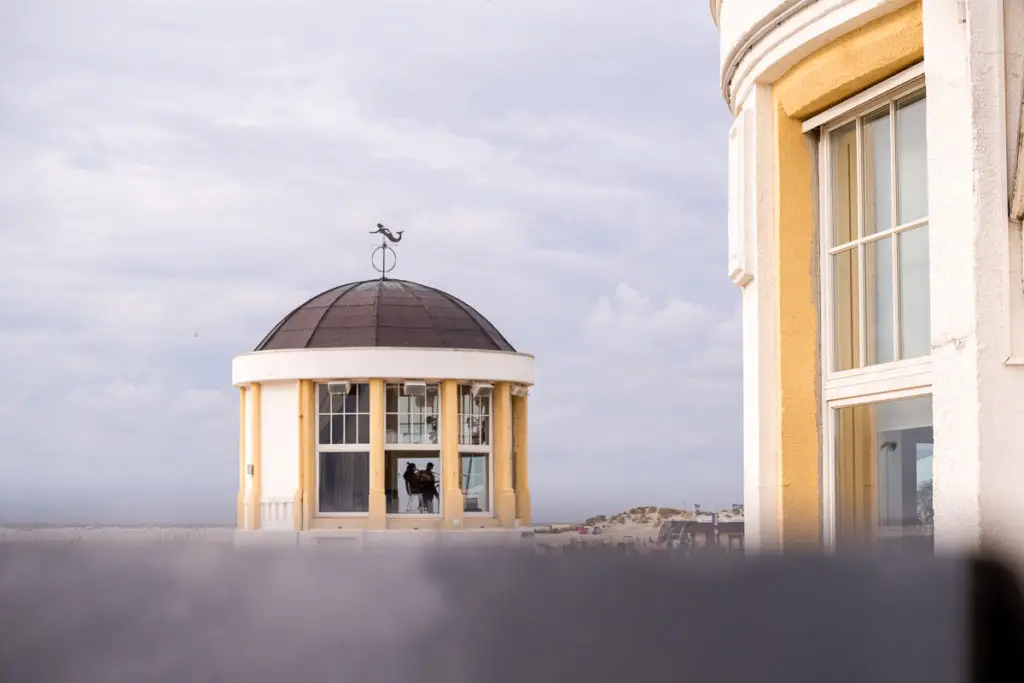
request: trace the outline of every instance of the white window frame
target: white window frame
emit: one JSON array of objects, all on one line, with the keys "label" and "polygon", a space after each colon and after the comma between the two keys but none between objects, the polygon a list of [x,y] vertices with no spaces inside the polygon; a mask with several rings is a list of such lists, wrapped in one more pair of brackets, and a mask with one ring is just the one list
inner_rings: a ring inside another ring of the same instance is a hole
[{"label": "white window frame", "polygon": [[[443,405],[441,398],[441,383],[436,381],[410,380],[389,380],[384,382],[385,392],[385,401],[384,405],[385,417],[385,450],[436,450],[440,452],[442,439],[441,432]],[[400,410],[396,412],[387,410],[387,392],[389,388],[397,386],[401,392],[404,383],[411,381],[423,381],[427,387],[433,386],[437,392],[437,403],[438,407],[435,416],[437,420],[437,443],[405,443],[398,441],[390,443],[387,439],[387,422],[389,416],[398,416],[399,430],[401,426],[401,420],[404,413]]]},{"label": "white window frame", "polygon": [[[370,383],[368,379],[347,379],[315,382],[314,389],[315,413],[316,417],[315,452],[315,517],[326,518],[364,518],[368,516],[369,510],[365,512],[321,512],[319,494],[320,489],[321,461],[320,454],[345,452],[356,453],[366,453],[368,459],[372,459],[371,443],[347,444],[320,444],[320,420],[321,416],[320,395],[320,387],[335,382],[345,381],[351,384],[351,390],[355,390],[357,385],[365,385],[366,391],[370,391]],[[373,405],[371,400],[368,413],[372,422]],[[368,477],[372,476],[372,461],[368,470]],[[357,411],[356,415],[363,414]]]},{"label": "white window frame", "polygon": [[[441,382],[434,380],[407,379],[384,380],[384,403],[385,441],[384,445],[385,457],[384,468],[388,467],[388,453],[397,451],[410,452],[436,453],[437,465],[435,472],[440,488],[437,503],[437,512],[430,514],[416,514],[400,512],[394,513],[387,513],[385,517],[394,518],[437,519],[443,517],[444,486],[443,477],[444,461],[442,453],[442,447],[443,401],[441,397]],[[387,407],[387,391],[389,386],[398,385],[400,389],[407,382],[420,382],[424,382],[427,386],[435,385],[438,391],[438,411],[436,415],[438,422],[438,442],[430,444],[419,444],[395,442],[391,443],[387,442],[387,416],[398,414],[400,421],[402,413],[388,412]],[[402,472],[396,472],[396,486],[401,476]]]},{"label": "white window frame", "polygon": [[[925,89],[924,64],[919,63],[804,122],[804,133],[817,133],[819,193],[818,222],[820,308],[822,409],[821,448],[822,542],[829,551],[836,548],[837,454],[835,446],[835,427],[839,408],[932,395],[932,364],[930,355],[834,372],[835,351],[833,322],[834,294],[831,256],[836,252],[912,229],[928,222],[928,217],[868,237],[863,236],[863,160],[858,146],[858,237],[833,250],[830,245],[833,228],[830,132],[856,120],[859,140],[861,133],[860,117],[874,112],[884,105]],[[859,327],[860,359],[867,358],[863,297],[859,296],[861,321]],[[899,282],[894,280],[894,333],[899,335]],[[858,279],[865,277],[863,249],[858,249]],[[895,204],[898,176],[892,172],[893,213],[898,210]],[[895,133],[891,137],[894,159],[897,152],[897,139]]]},{"label": "white window frame", "polygon": [[462,400],[463,390],[472,391],[473,383],[463,383],[456,384],[459,431],[458,447],[460,491],[462,486],[461,458],[464,453],[468,455],[483,454],[487,456],[488,470],[488,510],[484,512],[463,512],[465,517],[476,517],[481,518],[494,517],[495,513],[494,488],[494,472],[495,468],[494,451],[494,395],[493,390],[487,398],[487,405],[488,431],[486,445],[476,445],[464,444],[462,440],[464,420],[467,414],[462,411]]}]

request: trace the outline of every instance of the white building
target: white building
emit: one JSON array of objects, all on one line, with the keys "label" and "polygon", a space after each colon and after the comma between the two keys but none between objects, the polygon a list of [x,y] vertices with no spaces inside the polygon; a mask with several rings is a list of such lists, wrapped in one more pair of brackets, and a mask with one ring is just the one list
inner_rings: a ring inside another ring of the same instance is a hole
[{"label": "white building", "polygon": [[1024,291],[1021,222],[1024,212],[1024,168],[1020,148],[1024,57],[1024,3],[1013,0],[711,0],[712,14],[720,30],[722,92],[735,118],[730,134],[729,275],[744,290],[744,480],[748,547],[791,548],[802,543],[834,547],[913,537],[938,549],[1006,548],[1024,559]]}]

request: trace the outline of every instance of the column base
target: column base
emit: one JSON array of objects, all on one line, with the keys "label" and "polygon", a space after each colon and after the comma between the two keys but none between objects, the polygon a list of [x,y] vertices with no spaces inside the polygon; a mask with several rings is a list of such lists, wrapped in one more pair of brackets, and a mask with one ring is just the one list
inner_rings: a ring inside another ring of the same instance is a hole
[{"label": "column base", "polygon": [[461,529],[464,524],[464,497],[461,489],[455,489],[442,491],[443,499],[443,529]]},{"label": "column base", "polygon": [[496,516],[501,527],[508,529],[514,528],[516,515],[516,496],[515,492],[509,489],[496,492],[495,508]]},{"label": "column base", "polygon": [[379,530],[386,529],[387,525],[386,514],[386,493],[384,489],[370,489],[369,494],[368,521],[366,528],[370,530]]},{"label": "column base", "polygon": [[260,503],[255,496],[250,494],[246,499],[246,513],[245,530],[258,530],[260,527],[260,516],[261,508]]},{"label": "column base", "polygon": [[531,504],[531,497],[529,489],[520,489],[515,492],[516,510],[515,516],[520,526],[530,526],[532,517]]},{"label": "column base", "polygon": [[292,507],[293,529],[296,531],[302,531],[304,526],[304,511],[303,502],[304,496],[301,488],[297,488],[293,497],[293,509]]}]

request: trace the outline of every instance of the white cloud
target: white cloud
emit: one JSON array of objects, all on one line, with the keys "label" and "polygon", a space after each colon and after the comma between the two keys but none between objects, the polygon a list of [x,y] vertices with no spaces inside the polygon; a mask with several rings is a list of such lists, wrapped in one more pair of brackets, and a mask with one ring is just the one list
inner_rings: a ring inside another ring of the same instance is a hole
[{"label": "white cloud", "polygon": [[601,296],[586,321],[588,332],[596,343],[618,349],[627,349],[641,352],[652,347],[663,348],[682,345],[701,332],[701,328],[708,324],[711,317],[708,311],[695,304],[672,297],[662,306],[656,306],[648,295],[641,294],[627,283],[621,282],[616,285],[614,297]]}]

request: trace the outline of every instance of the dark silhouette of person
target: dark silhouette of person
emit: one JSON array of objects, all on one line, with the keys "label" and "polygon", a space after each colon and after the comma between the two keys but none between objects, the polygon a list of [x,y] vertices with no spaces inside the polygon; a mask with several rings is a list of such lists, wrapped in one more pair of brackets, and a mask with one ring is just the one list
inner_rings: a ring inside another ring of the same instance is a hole
[{"label": "dark silhouette of person", "polygon": [[423,503],[424,511],[430,514],[434,514],[434,502],[439,496],[437,485],[437,478],[434,472],[434,467],[433,463],[428,463],[425,470],[421,470],[420,491]]},{"label": "dark silhouette of person", "polygon": [[407,493],[411,499],[414,496],[419,497],[418,503],[418,511],[423,513],[422,488],[421,480],[415,464],[409,462],[403,475]]}]

